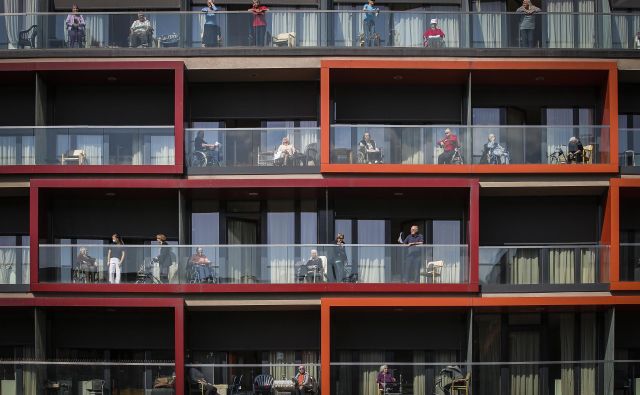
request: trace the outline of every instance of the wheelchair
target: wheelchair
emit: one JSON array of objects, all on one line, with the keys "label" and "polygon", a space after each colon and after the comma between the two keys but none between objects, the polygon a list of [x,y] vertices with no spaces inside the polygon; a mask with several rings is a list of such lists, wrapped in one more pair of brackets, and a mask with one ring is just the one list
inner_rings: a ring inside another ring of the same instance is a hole
[{"label": "wheelchair", "polygon": [[463,156],[462,154],[461,147],[456,147],[458,148],[455,148],[453,156],[451,157],[450,164],[457,164],[461,165],[464,164]]},{"label": "wheelchair", "polygon": [[136,275],[136,284],[161,284],[164,282],[162,280],[154,275],[153,270],[155,266],[159,267],[160,263],[158,257],[155,257],[150,260],[145,259],[141,265],[138,268]]},{"label": "wheelchair", "polygon": [[510,164],[510,155],[508,151],[503,147],[501,145],[497,145],[497,146],[489,151],[487,155],[487,160],[489,164]]},{"label": "wheelchair", "polygon": [[191,167],[204,167],[211,166],[220,167],[220,154],[218,150],[207,150],[203,151],[193,151],[191,155],[190,162]]},{"label": "wheelchair", "polygon": [[384,157],[383,152],[381,148],[379,148],[379,151],[361,151],[363,150],[358,151],[358,163],[370,164],[373,163],[383,163],[383,159]]},{"label": "wheelchair", "polygon": [[549,155],[549,160],[550,164],[563,164],[567,163],[567,157],[562,147],[558,146],[554,148],[554,152]]},{"label": "wheelchair", "polygon": [[186,268],[187,268],[186,273],[187,278],[187,282],[191,284],[218,284],[218,277],[215,275],[214,270],[210,265],[206,266],[209,269],[208,274],[203,274],[197,267],[204,267],[203,265],[198,265],[188,261]]}]

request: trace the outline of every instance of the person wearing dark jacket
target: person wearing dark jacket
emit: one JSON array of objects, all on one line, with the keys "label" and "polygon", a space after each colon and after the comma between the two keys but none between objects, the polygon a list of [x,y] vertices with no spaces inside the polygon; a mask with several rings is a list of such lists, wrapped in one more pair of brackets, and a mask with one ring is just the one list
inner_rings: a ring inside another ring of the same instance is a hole
[{"label": "person wearing dark jacket", "polygon": [[331,267],[328,271],[329,281],[332,282],[340,282],[347,277],[346,268],[348,260],[346,253],[346,250],[344,246],[344,234],[338,232],[335,242],[336,246],[330,249],[331,255],[330,263]]},{"label": "person wearing dark jacket", "polygon": [[160,253],[157,258],[159,263],[160,269],[160,277],[163,282],[168,282],[168,275],[169,267],[172,263],[172,255],[170,247],[168,247],[167,239],[164,234],[156,234],[156,240],[160,245]]}]

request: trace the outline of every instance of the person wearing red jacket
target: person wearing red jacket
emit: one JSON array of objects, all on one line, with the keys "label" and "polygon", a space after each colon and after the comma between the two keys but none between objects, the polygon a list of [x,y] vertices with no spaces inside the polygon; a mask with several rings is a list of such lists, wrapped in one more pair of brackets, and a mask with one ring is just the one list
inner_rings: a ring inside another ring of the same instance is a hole
[{"label": "person wearing red jacket", "polygon": [[445,132],[445,137],[439,141],[439,145],[444,149],[444,152],[438,156],[438,164],[451,164],[455,149],[459,147],[458,137],[452,133],[448,127]]},{"label": "person wearing red jacket", "polygon": [[429,29],[427,29],[423,35],[423,42],[425,47],[441,47],[444,45],[444,41],[445,34],[437,25],[438,22],[437,19],[431,19],[431,24]]}]

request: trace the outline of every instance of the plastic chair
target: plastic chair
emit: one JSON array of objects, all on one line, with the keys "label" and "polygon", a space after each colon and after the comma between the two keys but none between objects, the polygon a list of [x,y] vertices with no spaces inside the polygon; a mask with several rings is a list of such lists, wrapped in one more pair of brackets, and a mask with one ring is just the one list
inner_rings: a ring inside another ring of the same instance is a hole
[{"label": "plastic chair", "polygon": [[436,278],[441,279],[443,267],[444,267],[444,261],[441,260],[437,261],[433,261],[427,262],[425,271],[421,272],[421,276],[425,276],[427,280],[430,276],[432,283],[436,283]]},{"label": "plastic chair", "polygon": [[78,149],[73,149],[75,150],[70,150],[65,153],[61,154],[61,164],[67,164],[68,162],[75,163],[81,165],[85,164],[86,160],[86,154],[84,150]]},{"label": "plastic chair", "polygon": [[272,376],[267,374],[261,374],[255,377],[253,387],[255,395],[270,395],[272,391],[273,384],[273,380],[274,380]]},{"label": "plastic chair", "polygon": [[232,383],[229,387],[230,395],[239,394],[242,389],[242,385],[243,375],[238,376],[234,375],[232,379]]},{"label": "plastic chair", "polygon": [[469,388],[471,375],[468,371],[464,378],[455,379],[452,383],[450,387],[451,391],[456,391],[457,395],[461,394],[468,395],[469,393]]}]

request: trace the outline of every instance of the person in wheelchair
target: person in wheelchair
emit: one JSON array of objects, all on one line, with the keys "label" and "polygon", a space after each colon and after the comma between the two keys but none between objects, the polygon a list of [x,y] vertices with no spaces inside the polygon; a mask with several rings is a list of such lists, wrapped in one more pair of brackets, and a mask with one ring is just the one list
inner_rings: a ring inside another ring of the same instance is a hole
[{"label": "person in wheelchair", "polygon": [[480,162],[482,164],[509,164],[509,154],[507,150],[501,145],[497,142],[495,134],[491,133],[488,136],[488,141],[484,144],[482,156]]},{"label": "person in wheelchair", "polygon": [[575,163],[583,163],[583,154],[584,150],[583,146],[581,142],[577,137],[574,136],[570,138],[568,145],[568,149],[567,162],[568,164]]},{"label": "person in wheelchair", "polygon": [[431,19],[431,24],[429,29],[427,29],[423,35],[423,43],[424,47],[436,48],[440,48],[444,47],[444,40],[445,34],[437,25],[438,22],[437,19]]},{"label": "person in wheelchair", "polygon": [[298,277],[299,282],[307,282],[322,281],[323,277],[322,275],[323,271],[323,263],[318,255],[317,250],[313,249],[310,252],[310,257],[308,261],[299,268]]},{"label": "person in wheelchair", "polygon": [[204,130],[199,130],[194,141],[194,152],[203,154],[206,161],[205,165],[209,166],[210,165],[219,164],[220,160],[220,148],[221,144],[218,142],[211,144],[207,143],[204,139]]},{"label": "person in wheelchair", "polygon": [[295,164],[295,160],[297,156],[297,152],[294,146],[290,144],[289,138],[285,136],[282,140],[282,144],[278,148],[274,154],[274,164],[277,166],[292,166]]},{"label": "person in wheelchair", "polygon": [[370,132],[365,132],[362,139],[359,143],[359,151],[362,162],[371,164],[372,163],[382,163],[382,154],[381,150],[377,147],[375,142],[370,136]]},{"label": "person in wheelchair", "polygon": [[85,28],[86,24],[83,16],[79,13],[79,9],[77,5],[73,3],[72,8],[72,13],[68,15],[65,21],[65,25],[67,30],[68,38],[68,47],[71,48],[77,47],[82,48],[85,42]]},{"label": "person in wheelchair", "polygon": [[444,151],[438,156],[438,164],[450,164],[454,163],[454,157],[457,153],[459,156],[459,151],[458,151],[460,147],[459,143],[458,138],[455,134],[454,135],[448,127],[444,130],[445,137],[438,142],[439,146],[443,148]]},{"label": "person in wheelchair", "polygon": [[378,374],[376,382],[378,386],[378,394],[385,394],[397,387],[396,379],[394,378],[387,365],[382,365]]},{"label": "person in wheelchair", "polygon": [[153,29],[149,20],[145,17],[144,13],[140,12],[138,14],[138,19],[134,21],[130,28],[130,47],[134,47],[133,48],[142,46],[147,47],[151,47],[153,42]]},{"label": "person in wheelchair", "polygon": [[75,261],[74,278],[74,282],[95,282],[97,279],[98,265],[97,267],[96,259],[90,256],[87,249],[88,248],[81,247]]},{"label": "person in wheelchair", "polygon": [[211,268],[212,263],[204,253],[203,248],[198,247],[195,254],[190,257],[189,262],[193,271],[193,274],[191,280],[197,283],[215,283],[213,272]]}]

